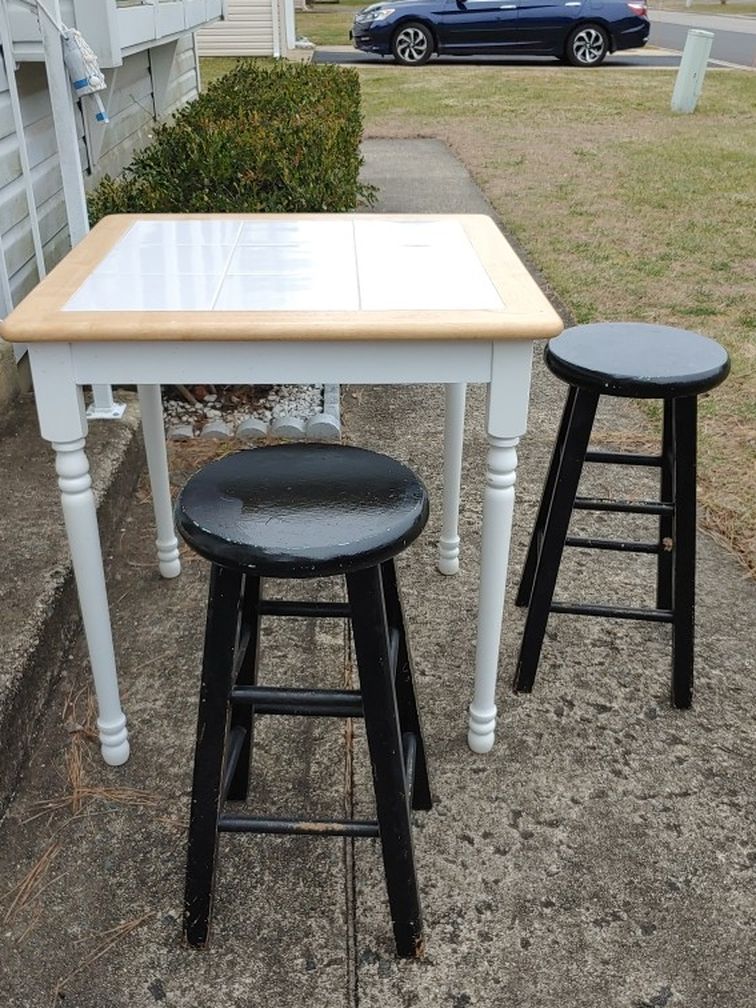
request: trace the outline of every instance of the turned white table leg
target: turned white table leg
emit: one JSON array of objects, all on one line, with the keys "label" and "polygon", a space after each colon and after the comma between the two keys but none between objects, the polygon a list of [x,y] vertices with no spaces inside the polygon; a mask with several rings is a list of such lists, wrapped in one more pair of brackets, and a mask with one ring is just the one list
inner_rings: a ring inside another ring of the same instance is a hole
[{"label": "turned white table leg", "polygon": [[167,579],[178,576],[181,570],[177,537],[175,533],[166,450],[160,385],[138,385],[138,391],[146,456],[152,495],[157,537],[156,542],[160,574]]},{"label": "turned white table leg", "polygon": [[513,516],[517,460],[516,450],[520,437],[526,430],[532,358],[532,343],[522,342],[496,343],[493,348],[491,381],[488,392],[487,427],[488,450],[482,521],[481,560],[474,694],[469,710],[468,744],[475,753],[487,753],[494,744],[497,708],[495,703],[501,634]]},{"label": "turned white table leg", "polygon": [[439,543],[438,571],[446,575],[455,575],[459,569],[459,551],[460,541],[458,532],[464,431],[464,422],[466,387],[465,383],[454,383],[445,385],[444,463],[443,468],[443,503],[442,528]]},{"label": "turned white table leg", "polygon": [[129,756],[126,718],[121,708],[95,504],[84,437],[66,442],[52,442],[56,455],[56,466],[63,510],[98,704],[98,725],[102,756],[107,765],[117,766],[125,763]]},{"label": "turned white table leg", "polygon": [[517,460],[516,446],[519,438],[503,439],[490,436],[484,499],[478,634],[477,639],[475,689],[469,712],[468,744],[475,753],[489,752],[493,745],[497,711],[495,698],[508,557],[510,547]]}]

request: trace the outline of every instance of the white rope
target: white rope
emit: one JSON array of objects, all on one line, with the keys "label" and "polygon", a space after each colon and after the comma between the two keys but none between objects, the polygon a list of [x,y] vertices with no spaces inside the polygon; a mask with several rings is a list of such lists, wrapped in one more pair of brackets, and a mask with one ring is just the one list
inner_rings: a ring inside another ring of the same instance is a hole
[{"label": "white rope", "polygon": [[80,32],[74,29],[66,29],[62,35],[64,60],[76,95],[80,96],[94,93],[105,89],[107,85],[98,63],[97,57]]}]

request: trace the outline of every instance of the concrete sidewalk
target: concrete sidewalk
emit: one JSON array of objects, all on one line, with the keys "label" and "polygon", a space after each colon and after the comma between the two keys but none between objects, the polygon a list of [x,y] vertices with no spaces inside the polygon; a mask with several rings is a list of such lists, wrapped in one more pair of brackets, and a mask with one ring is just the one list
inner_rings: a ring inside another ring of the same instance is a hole
[{"label": "concrete sidewalk", "polygon": [[[420,962],[398,962],[393,954],[378,842],[302,838],[223,837],[212,947],[203,953],[184,949],[179,941],[184,852],[207,565],[188,557],[181,579],[163,583],[156,572],[149,505],[143,481],[120,528],[109,572],[118,654],[133,742],[132,760],[119,770],[105,768],[88,738],[87,671],[81,640],[72,649],[21,787],[0,828],[1,896],[0,1004],[5,1008],[149,1008],[250,1008],[261,1004],[284,1008],[436,1008],[755,1008],[756,968],[750,946],[756,921],[754,803],[756,681],[752,653],[756,591],[731,556],[705,535],[699,541],[697,688],[694,709],[683,713],[669,708],[669,629],[652,625],[553,616],[534,694],[521,698],[507,693],[523,617],[508,600],[501,664],[498,744],[488,756],[472,756],[465,744],[465,712],[471,685],[484,445],[483,395],[471,390],[467,425],[462,516],[463,568],[455,579],[435,574],[434,557],[440,519],[442,392],[403,387],[344,389],[345,439],[389,452],[413,465],[427,483],[435,506],[429,528],[400,563],[437,804],[417,817],[416,850],[427,924],[427,956]],[[338,722],[276,718],[260,720],[253,769],[255,799],[261,811],[370,815],[370,791],[361,724],[352,739]],[[381,185],[380,210],[491,212],[466,172],[440,142],[367,142],[365,180]],[[264,634],[262,681],[337,685],[352,680],[351,652],[343,627],[332,622],[271,621]],[[564,392],[537,364],[534,376],[530,432],[522,444],[511,579],[519,572]],[[652,563],[646,557],[570,555],[561,579],[560,592],[638,604],[651,598]],[[614,402],[601,414],[598,441],[626,449],[655,435],[631,402]],[[595,493],[655,493],[608,469],[594,476]],[[172,469],[178,485],[199,459],[177,448]],[[615,519],[607,516],[601,534],[611,534]]]}]

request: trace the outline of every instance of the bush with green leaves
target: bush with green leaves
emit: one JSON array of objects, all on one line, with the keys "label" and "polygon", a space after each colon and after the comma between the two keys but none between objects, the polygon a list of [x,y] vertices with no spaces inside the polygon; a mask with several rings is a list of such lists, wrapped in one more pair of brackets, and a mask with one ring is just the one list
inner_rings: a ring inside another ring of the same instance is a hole
[{"label": "bush with green leaves", "polygon": [[110,213],[191,212],[339,212],[354,209],[358,202],[372,200],[372,188],[359,184],[361,119],[359,81],[356,71],[335,66],[249,60],[210,84],[206,92],[180,110],[171,123],[156,126],[152,144],[136,155],[118,179],[106,175],[88,198],[91,223]]}]

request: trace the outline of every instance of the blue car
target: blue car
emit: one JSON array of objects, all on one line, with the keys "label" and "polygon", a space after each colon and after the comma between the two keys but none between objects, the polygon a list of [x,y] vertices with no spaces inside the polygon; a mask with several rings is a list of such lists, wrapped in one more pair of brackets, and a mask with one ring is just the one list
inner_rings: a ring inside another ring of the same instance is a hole
[{"label": "blue car", "polygon": [[355,48],[368,52],[393,56],[398,63],[409,66],[421,66],[435,53],[441,55],[525,55],[552,56],[576,66],[589,67],[599,65],[608,53],[642,46],[646,43],[650,29],[645,0],[477,0],[381,0],[356,13],[351,34]]}]

